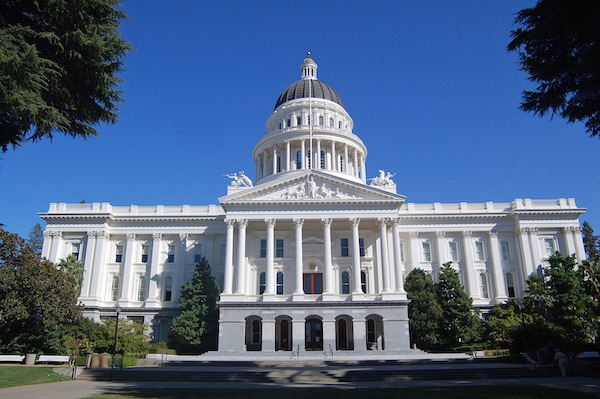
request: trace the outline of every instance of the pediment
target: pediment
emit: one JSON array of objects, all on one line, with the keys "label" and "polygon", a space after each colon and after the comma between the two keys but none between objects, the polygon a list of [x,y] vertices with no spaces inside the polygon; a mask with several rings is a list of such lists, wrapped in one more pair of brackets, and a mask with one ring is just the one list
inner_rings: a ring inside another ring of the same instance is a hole
[{"label": "pediment", "polygon": [[309,170],[304,170],[285,173],[278,179],[252,187],[241,189],[229,195],[219,198],[219,202],[224,205],[229,204],[263,204],[308,203],[378,202],[395,203],[401,204],[404,200],[404,196],[389,192],[364,184],[358,183],[335,176],[330,175],[324,172]]}]

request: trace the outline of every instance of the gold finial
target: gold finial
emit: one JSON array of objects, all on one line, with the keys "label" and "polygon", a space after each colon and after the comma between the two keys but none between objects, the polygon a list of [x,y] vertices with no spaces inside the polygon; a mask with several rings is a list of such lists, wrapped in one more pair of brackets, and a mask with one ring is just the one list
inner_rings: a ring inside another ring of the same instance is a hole
[{"label": "gold finial", "polygon": [[311,54],[309,50],[307,53],[307,58],[311,58]]}]

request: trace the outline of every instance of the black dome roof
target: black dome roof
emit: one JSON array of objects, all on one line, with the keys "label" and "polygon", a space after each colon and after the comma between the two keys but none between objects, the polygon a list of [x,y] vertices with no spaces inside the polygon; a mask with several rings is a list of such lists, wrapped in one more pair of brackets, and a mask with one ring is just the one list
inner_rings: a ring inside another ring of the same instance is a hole
[{"label": "black dome roof", "polygon": [[314,98],[330,100],[338,104],[343,107],[343,103],[340,96],[332,87],[325,83],[316,79],[301,79],[287,87],[280,95],[274,108],[275,110],[282,104],[288,101],[301,98],[309,98],[309,82],[311,82],[311,97]]}]

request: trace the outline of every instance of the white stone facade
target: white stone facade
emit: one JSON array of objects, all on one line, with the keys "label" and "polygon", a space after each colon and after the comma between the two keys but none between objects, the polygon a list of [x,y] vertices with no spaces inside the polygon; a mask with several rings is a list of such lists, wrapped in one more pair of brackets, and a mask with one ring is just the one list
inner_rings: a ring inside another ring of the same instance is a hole
[{"label": "white stone facade", "polygon": [[413,204],[397,193],[393,175],[382,171],[372,179],[366,179],[366,146],[352,131],[354,125],[334,90],[316,80],[316,64],[309,55],[301,65],[303,85],[309,79],[308,96],[286,91],[267,123],[267,133],[258,143],[253,153],[256,164],[255,182],[234,180],[218,206],[114,206],[108,203],[78,204],[51,204],[48,211],[39,215],[47,222],[42,255],[55,263],[73,253],[84,262],[85,273],[79,300],[85,307],[85,315],[97,320],[114,316],[117,302],[122,309],[122,317],[148,323],[153,341],[166,340],[173,317],[177,315],[181,282],[189,279],[200,256],[207,258],[222,289],[220,301],[219,353],[230,354],[319,352],[360,355],[392,354],[409,351],[408,313],[404,279],[413,268],[422,268],[437,278],[442,264],[452,261],[475,305],[484,309],[522,296],[527,276],[537,271],[555,250],[585,259],[579,219],[585,210],[576,206],[574,199],[533,200],[519,199],[505,203]]}]

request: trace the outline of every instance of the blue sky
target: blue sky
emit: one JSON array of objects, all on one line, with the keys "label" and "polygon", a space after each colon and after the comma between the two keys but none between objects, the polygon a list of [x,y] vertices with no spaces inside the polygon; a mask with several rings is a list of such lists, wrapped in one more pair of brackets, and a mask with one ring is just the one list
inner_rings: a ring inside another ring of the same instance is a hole
[{"label": "blue sky", "polygon": [[266,132],[265,124],[281,91],[300,78],[299,66],[308,50],[319,65],[318,78],[336,88],[355,123],[354,131],[368,146],[367,176],[374,177],[379,169],[395,172],[399,193],[407,196],[407,202],[509,202],[517,198],[549,198],[572,197],[589,210],[582,216],[600,233],[600,190],[598,182],[600,140],[589,138],[582,124],[568,124],[561,119],[542,119],[518,110],[522,90],[531,86],[518,68],[516,54],[506,52],[514,14],[534,1],[301,1],[184,1],[128,0],[122,7],[129,17],[121,29],[134,48],[126,57],[126,70],[122,75],[125,102],[120,106],[120,121],[115,125],[99,125],[99,136],[85,140],[56,136],[53,141],[40,141],[0,155],[0,224],[25,237],[51,202],[107,201],[115,205],[215,205],[230,180],[222,175],[242,170],[254,177],[253,147]]}]

